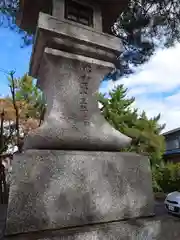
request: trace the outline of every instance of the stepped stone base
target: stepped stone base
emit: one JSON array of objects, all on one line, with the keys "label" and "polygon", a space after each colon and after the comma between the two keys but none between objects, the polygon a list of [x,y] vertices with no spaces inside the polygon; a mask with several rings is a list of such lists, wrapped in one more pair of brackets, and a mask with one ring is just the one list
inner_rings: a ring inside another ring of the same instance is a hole
[{"label": "stepped stone base", "polygon": [[152,216],[154,213],[154,198],[152,188],[152,184],[151,173],[148,159],[144,156],[141,156],[134,153],[105,152],[67,151],[29,150],[22,154],[15,156],[13,163],[13,167],[7,216],[6,234],[17,234],[35,231],[59,229],[66,227],[74,227],[95,223],[103,223],[117,220],[133,218],[145,216]]},{"label": "stepped stone base", "polygon": [[82,227],[71,229],[60,230],[31,233],[19,235],[15,235],[10,237],[6,237],[5,240],[49,240],[179,240],[180,238],[180,226],[179,228],[180,220],[178,219],[174,219],[170,217],[166,216],[160,217],[154,217],[137,220],[121,221],[112,223],[90,226]]}]

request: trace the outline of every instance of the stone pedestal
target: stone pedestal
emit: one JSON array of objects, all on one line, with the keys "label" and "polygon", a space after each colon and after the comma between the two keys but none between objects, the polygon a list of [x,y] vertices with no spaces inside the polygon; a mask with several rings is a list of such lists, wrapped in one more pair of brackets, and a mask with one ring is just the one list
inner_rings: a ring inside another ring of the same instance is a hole
[{"label": "stone pedestal", "polygon": [[152,184],[149,162],[147,158],[133,153],[68,151],[63,151],[29,150],[14,159],[8,210],[7,221],[6,234],[10,235],[36,231],[61,229],[65,227],[68,228],[97,223],[108,223],[106,222],[145,216],[152,216],[154,213],[154,202],[152,188]]},{"label": "stone pedestal", "polygon": [[123,221],[111,222],[104,224],[98,224],[90,226],[77,227],[75,228],[58,230],[50,231],[44,231],[11,236],[12,237],[5,237],[5,240],[180,240],[180,230],[179,226],[180,222],[179,221],[167,216],[163,216],[161,217],[155,217],[132,220]]}]

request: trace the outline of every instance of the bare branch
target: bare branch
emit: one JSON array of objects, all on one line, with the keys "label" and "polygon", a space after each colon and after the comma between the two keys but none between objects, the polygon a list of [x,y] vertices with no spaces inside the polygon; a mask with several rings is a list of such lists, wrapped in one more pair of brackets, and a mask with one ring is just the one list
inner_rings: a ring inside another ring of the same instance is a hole
[{"label": "bare branch", "polygon": [[10,79],[11,83],[9,85],[11,93],[13,104],[15,111],[15,116],[16,114],[15,121],[16,129],[17,145],[19,151],[21,148],[20,134],[19,127],[19,110],[16,100],[16,89],[14,76],[15,72],[13,71],[11,71],[10,74]]},{"label": "bare branch", "polygon": [[3,137],[4,129],[4,108],[1,113],[1,117],[0,115],[1,119],[0,128],[0,155],[3,151],[4,145],[4,135]]}]

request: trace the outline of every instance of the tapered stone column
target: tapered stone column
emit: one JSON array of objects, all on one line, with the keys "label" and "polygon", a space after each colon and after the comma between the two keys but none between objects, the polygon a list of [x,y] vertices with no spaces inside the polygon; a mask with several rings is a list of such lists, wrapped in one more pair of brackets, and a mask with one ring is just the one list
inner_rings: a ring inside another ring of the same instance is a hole
[{"label": "tapered stone column", "polygon": [[47,111],[44,122],[40,128],[29,134],[25,142],[25,148],[44,149],[53,149],[88,150],[117,151],[126,146],[130,143],[130,139],[113,128],[104,118],[100,113],[97,100],[97,95],[100,83],[104,76],[113,69],[114,65],[111,63],[75,54],[69,53],[54,49],[46,48],[41,63],[39,74],[39,85],[45,94],[47,101]]}]

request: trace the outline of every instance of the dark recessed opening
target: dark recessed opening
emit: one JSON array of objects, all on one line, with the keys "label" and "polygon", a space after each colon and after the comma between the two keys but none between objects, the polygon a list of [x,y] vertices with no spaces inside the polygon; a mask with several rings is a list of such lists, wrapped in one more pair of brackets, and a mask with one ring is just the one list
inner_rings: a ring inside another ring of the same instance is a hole
[{"label": "dark recessed opening", "polygon": [[90,7],[82,5],[75,1],[71,0],[66,0],[65,3],[65,18],[72,21],[77,22],[84,25],[88,26],[93,27],[93,9]]}]

